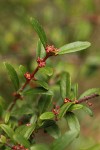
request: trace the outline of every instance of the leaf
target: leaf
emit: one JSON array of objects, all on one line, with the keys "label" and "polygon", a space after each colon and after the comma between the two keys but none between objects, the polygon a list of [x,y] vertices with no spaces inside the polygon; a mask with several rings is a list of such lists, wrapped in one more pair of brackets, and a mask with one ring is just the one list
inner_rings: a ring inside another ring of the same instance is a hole
[{"label": "leaf", "polygon": [[15,133],[22,135],[24,138],[29,139],[30,135],[31,135],[35,128],[35,125],[33,124],[29,125],[31,126],[23,125],[18,127],[15,131]]},{"label": "leaf", "polygon": [[29,141],[20,134],[15,133],[13,136],[13,138],[17,143],[22,145],[26,147],[24,148],[29,148],[30,146],[30,145]]},{"label": "leaf", "polygon": [[0,126],[2,129],[8,136],[9,137],[12,139],[13,139],[14,131],[12,130],[13,129],[8,126],[9,125],[2,124],[0,124]]},{"label": "leaf", "polygon": [[83,110],[89,115],[92,117],[93,117],[93,113],[91,109],[86,106],[83,106]]},{"label": "leaf", "polygon": [[42,95],[40,99],[39,100],[38,105],[38,109],[40,113],[40,114],[46,111],[48,108],[50,104],[52,99],[52,95]]},{"label": "leaf", "polygon": [[88,96],[92,94],[96,94],[100,95],[100,88],[91,88],[93,89],[89,89],[82,94],[81,95],[79,98],[80,99],[86,96]]},{"label": "leaf", "polygon": [[54,150],[65,150],[65,149],[77,136],[77,132],[75,131],[69,131],[67,132],[56,140],[55,140],[51,146],[51,149]]},{"label": "leaf", "polygon": [[24,75],[27,71],[26,67],[25,67],[22,65],[20,65],[19,68],[19,73],[23,80],[24,81],[26,81],[25,77],[24,76]]},{"label": "leaf", "polygon": [[10,114],[11,115],[9,111],[7,111],[4,116],[5,123],[9,123],[8,122],[10,118]]},{"label": "leaf", "polygon": [[47,90],[49,89],[49,88],[48,84],[44,81],[37,80],[39,81],[36,81],[40,86]]},{"label": "leaf", "polygon": [[15,90],[18,90],[19,88],[19,79],[17,74],[14,68],[9,64],[5,62],[4,65],[5,65],[11,80],[14,86]]},{"label": "leaf", "polygon": [[52,76],[53,72],[53,69],[50,67],[49,67],[45,66],[47,67],[41,68],[39,69],[38,73],[40,73],[48,75],[48,76]]},{"label": "leaf", "polygon": [[32,25],[34,29],[37,33],[40,39],[40,40],[42,43],[44,47],[45,48],[47,44],[47,38],[43,28],[35,18],[31,18],[30,20]]},{"label": "leaf", "polygon": [[31,150],[49,150],[49,149],[46,145],[42,144],[37,144],[36,146],[36,144],[29,149]]},{"label": "leaf", "polygon": [[25,105],[20,108],[18,108],[12,111],[11,114],[13,116],[21,116],[27,114],[33,114],[33,110],[30,108],[29,108]]},{"label": "leaf", "polygon": [[7,141],[6,137],[2,135],[0,135],[0,143],[6,143]]},{"label": "leaf", "polygon": [[53,119],[55,116],[53,113],[54,112],[46,112],[40,115],[40,119],[43,120]]},{"label": "leaf", "polygon": [[78,109],[82,109],[83,107],[83,105],[79,104],[73,104],[69,109],[69,111],[77,110]]},{"label": "leaf", "polygon": [[60,108],[60,111],[58,117],[58,118],[62,118],[66,113],[68,110],[69,112],[70,107],[74,104],[70,102],[69,102],[65,104]]},{"label": "leaf", "polygon": [[78,51],[83,50],[91,46],[92,45],[88,42],[84,42],[78,41],[76,42],[70,43],[63,46],[58,50],[61,50],[57,53],[60,55],[63,54],[70,53]]},{"label": "leaf", "polygon": [[53,92],[49,90],[49,91],[43,88],[39,87],[38,87],[34,89],[33,88],[23,91],[23,95],[28,95],[41,94],[53,95]]},{"label": "leaf", "polygon": [[54,125],[50,126],[45,129],[47,133],[53,137],[53,138],[58,139],[61,135],[60,129],[59,128],[57,124],[52,124]]},{"label": "leaf", "polygon": [[73,89],[74,95],[74,99],[77,99],[78,97],[78,84],[76,84],[78,83],[74,84]]},{"label": "leaf", "polygon": [[69,130],[77,131],[79,134],[80,130],[80,125],[78,120],[76,116],[73,112],[68,112],[65,116],[66,119],[69,127],[71,129]]},{"label": "leaf", "polygon": [[43,58],[45,55],[45,50],[40,40],[39,40],[37,44],[36,57],[39,58],[37,57]]},{"label": "leaf", "polygon": [[61,75],[60,86],[61,95],[63,100],[66,98],[68,98],[70,94],[71,86],[71,79],[69,73],[65,72],[64,71]]}]

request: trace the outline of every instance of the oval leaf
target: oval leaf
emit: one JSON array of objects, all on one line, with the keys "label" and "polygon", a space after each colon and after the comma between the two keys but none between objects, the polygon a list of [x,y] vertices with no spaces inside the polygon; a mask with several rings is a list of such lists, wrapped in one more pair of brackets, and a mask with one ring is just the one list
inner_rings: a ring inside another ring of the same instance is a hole
[{"label": "oval leaf", "polygon": [[9,64],[5,62],[4,65],[5,65],[11,80],[14,86],[15,90],[18,90],[19,88],[19,79],[17,74],[14,68]]},{"label": "oval leaf", "polygon": [[78,109],[82,109],[83,107],[83,105],[79,104],[73,104],[69,109],[69,111],[77,110]]},{"label": "oval leaf", "polygon": [[69,73],[65,72],[63,72],[61,76],[60,84],[60,88],[61,94],[63,101],[65,98],[69,98],[70,93],[71,89],[71,79]]},{"label": "oval leaf", "polygon": [[84,42],[78,41],[76,42],[70,43],[63,46],[58,50],[61,50],[57,53],[60,55],[63,54],[70,53],[78,51],[83,50],[91,46],[92,45],[88,42]]},{"label": "oval leaf", "polygon": [[41,116],[40,114],[40,119],[43,120],[53,119],[55,116],[53,113],[54,112],[47,112],[43,113]]},{"label": "oval leaf", "polygon": [[30,148],[30,150],[49,150],[49,149],[46,145],[42,144],[37,144],[39,145],[35,145]]},{"label": "oval leaf", "polygon": [[62,118],[66,113],[68,110],[69,112],[70,107],[74,104],[70,102],[69,102],[65,104],[60,108],[60,111],[58,117],[58,118]]},{"label": "oval leaf", "polygon": [[65,150],[68,145],[77,137],[77,132],[75,131],[69,131],[67,132],[59,138],[53,142],[53,143],[51,147],[52,150]]},{"label": "oval leaf", "polygon": [[73,112],[68,112],[65,117],[67,121],[68,125],[70,129],[70,130],[77,131],[79,134],[80,129],[80,125],[78,120],[76,116]]},{"label": "oval leaf", "polygon": [[83,110],[89,115],[92,117],[93,117],[93,113],[91,109],[85,106],[83,106]]},{"label": "oval leaf", "polygon": [[49,87],[47,83],[43,81],[37,80],[39,81],[36,81],[40,86],[47,90],[49,89]]},{"label": "oval leaf", "polygon": [[53,72],[53,69],[50,67],[43,67],[45,68],[40,68],[38,72],[39,73],[45,74],[49,76],[52,76]]},{"label": "oval leaf", "polygon": [[40,40],[42,43],[44,47],[45,48],[47,44],[47,38],[43,28],[35,18],[31,18],[30,20],[32,25],[34,29],[37,33],[40,39]]}]

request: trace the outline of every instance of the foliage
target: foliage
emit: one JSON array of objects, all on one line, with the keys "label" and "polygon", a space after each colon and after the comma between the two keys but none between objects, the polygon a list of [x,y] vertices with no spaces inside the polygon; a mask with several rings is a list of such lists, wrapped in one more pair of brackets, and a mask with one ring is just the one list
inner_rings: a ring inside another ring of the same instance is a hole
[{"label": "foliage", "polygon": [[[75,113],[76,110],[85,110],[92,117],[92,112],[89,107],[84,106],[82,103],[87,101],[92,98],[96,97],[100,95],[100,88],[91,89],[85,92],[78,99],[78,84],[72,84],[70,74],[67,72],[61,72],[60,77],[55,83],[51,84],[50,79],[52,79],[53,73],[53,68],[47,64],[47,59],[52,56],[56,57],[61,55],[83,50],[87,48],[91,45],[89,42],[80,41],[67,44],[58,49],[53,45],[48,44],[46,35],[43,28],[36,19],[31,19],[31,23],[33,27],[39,36],[39,40],[37,48],[37,65],[35,69],[34,69],[32,73],[26,71],[25,67],[21,65],[19,67],[19,72],[16,71],[12,65],[6,62],[4,63],[9,74],[11,80],[15,88],[15,92],[13,94],[14,99],[6,111],[3,105],[3,101],[0,101],[0,105],[2,112],[0,113],[2,120],[1,119],[0,130],[1,135],[0,138],[0,143],[1,143],[0,147],[4,149],[11,148],[12,150],[16,150],[20,148],[20,150],[39,150],[39,149],[43,150],[47,149],[58,150],[64,150],[73,140],[79,136],[80,129],[80,125],[76,114]],[[49,144],[49,146],[45,144],[45,140],[41,145],[36,143],[35,135],[41,130],[42,130],[53,138],[53,142]],[[66,124],[69,128],[63,135],[61,132],[59,127],[58,120],[60,122],[62,119],[66,119]],[[56,100],[57,103],[54,103],[54,98],[56,94],[56,92],[61,93],[60,94],[60,103]],[[45,55],[41,56],[42,50],[43,50]],[[58,91],[55,92],[55,88],[56,86]]]}]

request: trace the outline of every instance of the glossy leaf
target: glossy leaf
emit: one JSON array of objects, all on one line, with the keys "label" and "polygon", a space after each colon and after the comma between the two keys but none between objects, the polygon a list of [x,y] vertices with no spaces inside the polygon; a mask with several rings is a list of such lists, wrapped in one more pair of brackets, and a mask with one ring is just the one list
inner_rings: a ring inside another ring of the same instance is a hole
[{"label": "glossy leaf", "polygon": [[17,74],[14,68],[9,64],[5,62],[4,64],[5,64],[7,70],[11,80],[13,84],[15,89],[18,90],[19,88],[19,79]]},{"label": "glossy leaf", "polygon": [[70,107],[74,104],[70,102],[65,104],[60,108],[59,116],[58,114],[58,118],[62,118],[66,113],[68,110],[69,112]]},{"label": "glossy leaf", "polygon": [[83,108],[83,105],[79,104],[74,104],[69,108],[69,112],[70,111],[81,109]]},{"label": "glossy leaf", "polygon": [[45,48],[47,44],[47,38],[43,28],[40,24],[35,18],[31,18],[31,20],[30,20],[32,25],[34,29],[37,33],[40,39],[40,40],[42,43],[44,47]]},{"label": "glossy leaf", "polygon": [[96,94],[100,95],[100,88],[93,88],[91,89],[90,89],[86,91],[82,94],[81,95],[79,98],[80,99],[86,96],[88,96],[92,94]]},{"label": "glossy leaf", "polygon": [[43,88],[39,87],[34,89],[33,88],[26,90],[23,92],[23,95],[28,95],[41,94],[53,95],[53,92],[51,91],[49,91]]},{"label": "glossy leaf", "polygon": [[39,100],[38,105],[38,109],[40,114],[46,111],[48,108],[50,104],[52,99],[52,95],[42,95]]},{"label": "glossy leaf", "polygon": [[24,137],[24,138],[29,139],[30,135],[31,135],[35,128],[35,125],[33,124],[28,125],[30,126],[25,125],[19,126],[15,131],[15,133],[20,134]]},{"label": "glossy leaf", "polygon": [[65,150],[65,149],[77,136],[77,132],[75,131],[69,131],[67,132],[56,140],[55,140],[51,146],[51,149],[54,150]]},{"label": "glossy leaf", "polygon": [[63,101],[65,98],[69,98],[71,87],[71,79],[69,73],[65,72],[63,72],[61,76],[60,84],[60,88],[61,94]]},{"label": "glossy leaf", "polygon": [[30,145],[29,141],[20,134],[15,133],[13,136],[13,139],[18,143],[22,145],[26,148],[29,148],[30,146]]},{"label": "glossy leaf", "polygon": [[6,143],[7,141],[6,137],[4,135],[0,135],[0,143]]},{"label": "glossy leaf", "polygon": [[83,50],[91,46],[92,45],[88,42],[84,42],[78,41],[76,42],[70,43],[65,45],[60,48],[58,53],[59,55],[63,54],[70,53]]},{"label": "glossy leaf", "polygon": [[47,133],[53,137],[53,138],[58,139],[61,135],[60,129],[59,128],[57,124],[52,124],[54,125],[50,126],[45,129]]},{"label": "glossy leaf", "polygon": [[43,120],[52,119],[56,116],[52,113],[54,112],[47,112],[43,113],[41,116],[40,114],[40,119]]},{"label": "glossy leaf", "polygon": [[13,129],[8,126],[9,125],[2,124],[0,124],[0,126],[2,129],[8,136],[9,137],[12,139],[13,139],[14,131],[12,130]]},{"label": "glossy leaf", "polygon": [[65,117],[67,121],[68,125],[70,129],[70,130],[77,131],[79,134],[80,129],[80,125],[78,120],[76,116],[73,112],[68,112]]},{"label": "glossy leaf", "polygon": [[37,82],[36,80],[37,84],[38,84],[45,89],[48,90],[49,88],[48,84],[44,81],[42,81],[38,80]]},{"label": "glossy leaf", "polygon": [[92,117],[93,116],[93,112],[92,111],[89,107],[85,106],[83,106],[83,110],[89,115]]}]

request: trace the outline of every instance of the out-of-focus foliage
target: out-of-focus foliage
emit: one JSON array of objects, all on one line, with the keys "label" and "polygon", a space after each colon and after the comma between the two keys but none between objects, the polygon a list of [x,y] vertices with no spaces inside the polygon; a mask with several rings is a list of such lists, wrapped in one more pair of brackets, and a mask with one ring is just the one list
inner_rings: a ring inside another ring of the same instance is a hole
[{"label": "out-of-focus foliage", "polygon": [[[50,81],[52,85],[56,77],[59,82],[59,73],[62,71],[69,71],[73,80],[78,81],[81,88],[79,92],[83,91],[89,87],[95,87],[100,86],[100,82],[98,80],[100,77],[100,7],[99,9],[100,4],[100,0],[76,0],[78,1],[72,0],[15,0],[0,0],[0,94],[4,97],[6,102],[5,108],[12,99],[11,96],[14,90],[4,70],[3,61],[7,61],[13,63],[14,68],[19,71],[18,64],[26,66],[28,71],[32,71],[32,69],[36,66],[35,61],[35,54],[36,42],[38,41],[38,37],[34,31],[33,31],[32,27],[29,23],[30,17],[34,17],[38,19],[44,27],[49,39],[49,43],[54,45],[60,47],[65,44],[71,42],[78,40],[89,40],[92,44],[91,48],[87,51],[82,52],[65,56],[63,58],[59,57],[52,61],[55,69],[55,74],[52,80]],[[90,143],[90,148],[92,142],[95,146],[95,141],[89,138],[88,138],[87,142],[84,137],[79,138],[87,143],[86,144]],[[98,129],[98,125],[92,124],[92,129]],[[97,110],[95,110],[98,114],[99,107],[99,103],[94,106],[98,106]],[[46,80],[46,76],[41,76],[41,78]],[[97,140],[99,139],[94,132],[93,133]],[[51,65],[51,61],[48,61],[49,66]],[[96,122],[100,121],[98,117]],[[74,146],[77,145],[75,142]],[[20,71],[19,74],[20,77]],[[56,92],[56,86],[55,89]],[[34,86],[36,85],[31,85]],[[87,132],[86,135],[87,137]],[[59,99],[59,95],[58,96]]]}]

